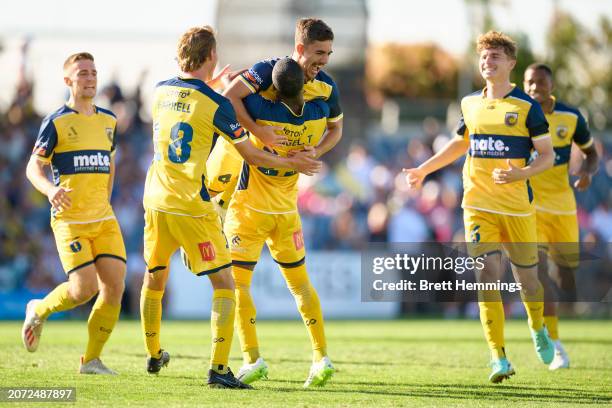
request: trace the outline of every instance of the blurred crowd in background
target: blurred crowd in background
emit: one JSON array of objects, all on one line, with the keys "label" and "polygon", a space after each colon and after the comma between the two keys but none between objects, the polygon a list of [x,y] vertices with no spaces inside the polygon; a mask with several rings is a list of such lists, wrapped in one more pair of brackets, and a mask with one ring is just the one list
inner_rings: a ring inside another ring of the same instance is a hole
[{"label": "blurred crowd in background", "polygon": [[[393,136],[386,135],[373,125],[365,140],[350,140],[351,135],[344,135],[345,141],[339,149],[344,149],[337,163],[325,165],[321,173],[314,177],[301,177],[299,200],[306,244],[309,250],[360,250],[369,242],[463,241],[461,200],[462,188],[460,161],[428,178],[421,192],[409,191],[400,169],[417,166],[439,149],[452,137],[453,131],[435,119],[427,117],[419,124],[411,126]],[[0,112],[0,256],[0,292],[22,289],[44,294],[66,278],[61,266],[50,227],[49,203],[46,198],[33,188],[25,177],[25,168],[42,119],[49,112],[37,112],[33,106],[33,90],[35,85],[23,77],[17,85],[14,98],[8,107]],[[141,83],[134,93],[126,93],[116,84],[102,84],[96,103],[113,111],[118,118],[116,172],[112,203],[123,232],[128,256],[128,270],[125,311],[137,315],[139,292],[145,267],[142,256],[143,217],[142,198],[145,175],[152,156],[151,129],[147,113],[142,110]],[[612,241],[612,194],[610,188],[612,176],[612,142],[595,133],[596,143],[601,159],[600,169],[587,193],[577,193],[582,241],[608,243]],[[579,166],[580,158],[578,152],[573,152],[572,168]]]}]

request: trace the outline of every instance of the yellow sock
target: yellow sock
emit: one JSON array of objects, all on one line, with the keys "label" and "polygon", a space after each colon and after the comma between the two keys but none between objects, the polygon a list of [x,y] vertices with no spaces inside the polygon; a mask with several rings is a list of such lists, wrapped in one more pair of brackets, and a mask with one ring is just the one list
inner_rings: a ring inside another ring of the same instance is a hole
[{"label": "yellow sock", "polygon": [[232,272],[236,287],[235,293],[236,297],[236,317],[235,321],[243,355],[243,359],[245,363],[254,363],[260,356],[257,338],[256,327],[256,309],[250,293],[250,288],[253,271],[237,266],[232,266]]},{"label": "yellow sock", "polygon": [[235,295],[233,290],[223,289],[216,289],[213,293],[211,316],[212,348],[211,355],[211,368],[216,371],[223,374],[227,372],[229,356],[232,342],[234,328],[235,306]]},{"label": "yellow sock", "polygon": [[141,326],[146,348],[149,355],[155,358],[159,358],[161,349],[160,342],[160,333],[162,313],[162,300],[164,291],[159,291],[142,287],[140,302],[141,322]]},{"label": "yellow sock", "polygon": [[322,358],[327,355],[325,334],[324,329],[324,322],[319,299],[316,290],[311,284],[308,277],[305,264],[291,268],[279,267],[287,283],[287,285],[296,302],[298,308],[309,334],[313,351],[313,360],[318,362]]},{"label": "yellow sock", "polygon": [[548,331],[549,335],[552,340],[559,340],[558,323],[558,317],[556,316],[544,316],[544,321]]},{"label": "yellow sock", "polygon": [[98,297],[92,308],[88,321],[88,331],[89,337],[87,346],[83,361],[87,362],[95,358],[99,358],[102,350],[105,344],[109,338],[116,323],[119,317],[121,305],[111,305],[103,301],[101,296]]},{"label": "yellow sock", "polygon": [[538,281],[538,289],[536,293],[532,295],[527,295],[521,291],[521,297],[528,316],[528,324],[531,329],[537,331],[543,328],[544,322],[544,318],[543,314],[544,308],[544,291],[542,286]]},{"label": "yellow sock", "polygon": [[497,359],[505,357],[504,331],[505,317],[502,299],[499,291],[481,291],[479,294],[481,300],[486,301],[479,301],[480,317],[481,323],[483,327],[485,338],[490,349],[492,358]]},{"label": "yellow sock", "polygon": [[36,315],[43,320],[48,318],[50,314],[57,312],[69,310],[79,305],[71,299],[68,292],[69,286],[69,282],[65,282],[59,285],[42,300],[35,308]]}]

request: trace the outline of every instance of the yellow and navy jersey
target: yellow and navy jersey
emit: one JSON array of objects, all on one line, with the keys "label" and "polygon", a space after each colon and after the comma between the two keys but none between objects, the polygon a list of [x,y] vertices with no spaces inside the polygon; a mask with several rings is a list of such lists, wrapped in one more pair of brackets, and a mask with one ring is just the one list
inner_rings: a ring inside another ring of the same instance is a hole
[{"label": "yellow and navy jersey", "polygon": [[154,154],[153,160],[147,174],[143,204],[147,208],[181,215],[202,216],[214,211],[205,185],[206,177],[206,162],[215,141],[220,135],[235,144],[247,140],[248,136],[238,122],[233,108],[228,99],[217,93],[199,79],[184,79],[176,77],[157,84],[154,96],[152,110]]},{"label": "yellow and navy jersey", "polygon": [[495,168],[507,168],[508,158],[515,166],[523,167],[528,163],[533,146],[532,141],[549,137],[548,124],[539,104],[515,86],[504,98],[487,99],[484,89],[463,98],[461,102],[461,113],[457,134],[470,143],[463,171],[464,193],[462,207],[502,214],[523,216],[533,214],[533,195],[528,181],[519,181],[507,184],[494,184],[492,173]]},{"label": "yellow and navy jersey", "polygon": [[94,114],[88,116],[80,113],[65,105],[43,119],[43,121],[32,153],[41,161],[51,165],[54,185],[73,190],[69,193],[72,203],[71,208],[60,211],[52,210],[53,218],[69,223],[86,223],[110,219],[114,218],[108,190],[111,162],[115,146],[116,117],[111,111],[94,106]]},{"label": "yellow and navy jersey", "polygon": [[572,142],[576,143],[579,148],[586,149],[592,145],[593,141],[586,121],[578,109],[554,100],[554,106],[552,112],[546,114],[546,118],[549,124],[552,141],[555,154],[555,161],[553,167],[531,178],[531,185],[534,191],[536,210],[556,214],[576,214],[576,208],[575,197],[569,182],[569,164]]},{"label": "yellow and navy jersey", "polygon": [[[304,100],[309,101],[315,99],[320,98],[327,102],[330,111],[328,121],[333,122],[340,120],[344,115],[341,108],[338,87],[330,76],[323,71],[319,71],[314,79],[304,84]],[[239,78],[253,93],[258,93],[265,98],[271,101],[277,101],[277,94],[272,82],[272,72],[275,65],[280,58],[275,58],[261,61],[252,66],[250,69],[241,74]]]},{"label": "yellow and navy jersey", "polygon": [[[317,146],[326,130],[327,119],[329,114],[329,106],[323,101],[318,99],[305,103],[300,114],[294,112],[282,102],[272,102],[254,93],[243,100],[249,114],[261,125],[281,126],[288,140],[284,145],[276,147],[272,150],[261,143],[257,138],[250,137],[257,148],[285,157],[292,151],[298,151],[303,150],[304,146]],[[288,168],[267,168],[255,166],[250,166],[244,162],[237,189],[233,198],[234,202],[260,212],[275,214],[287,213],[297,211],[297,183],[299,175],[295,170]]]}]

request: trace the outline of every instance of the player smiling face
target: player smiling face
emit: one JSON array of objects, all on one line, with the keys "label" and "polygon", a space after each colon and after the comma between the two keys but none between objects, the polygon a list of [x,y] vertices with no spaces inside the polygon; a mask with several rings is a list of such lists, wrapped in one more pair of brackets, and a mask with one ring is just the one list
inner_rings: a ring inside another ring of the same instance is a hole
[{"label": "player smiling face", "polygon": [[65,83],[70,89],[72,95],[77,99],[92,99],[95,97],[97,89],[97,71],[93,60],[85,59],[81,59],[70,64],[65,70]]},{"label": "player smiling face", "polygon": [[306,45],[302,44],[297,44],[297,50],[298,56],[297,61],[304,71],[306,81],[313,80],[322,68],[329,62],[329,58],[332,53],[332,43],[331,39],[326,41],[315,41]]},{"label": "player smiling face", "polygon": [[550,74],[549,74],[543,69],[539,69],[526,69],[524,76],[524,89],[527,94],[541,104],[546,102],[550,99],[553,88],[553,82]]},{"label": "player smiling face", "polygon": [[500,48],[488,48],[484,49],[480,52],[479,65],[480,72],[483,78],[488,81],[505,80],[509,78],[510,74],[517,61],[506,54],[503,48],[499,47]]}]

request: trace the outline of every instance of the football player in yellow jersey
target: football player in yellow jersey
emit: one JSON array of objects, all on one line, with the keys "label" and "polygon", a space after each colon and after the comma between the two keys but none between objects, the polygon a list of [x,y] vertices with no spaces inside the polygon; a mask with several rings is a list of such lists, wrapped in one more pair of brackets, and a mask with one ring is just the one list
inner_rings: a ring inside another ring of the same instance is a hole
[{"label": "football player in yellow jersey", "polygon": [[[69,280],[59,285],[42,300],[33,300],[28,303],[22,333],[23,343],[28,351],[33,352],[38,346],[44,322],[50,314],[71,309],[88,301],[99,292],[88,321],[88,343],[85,353],[81,358],[80,374],[117,374],[102,363],[99,357],[119,317],[121,300],[124,289],[126,255],[121,232],[110,203],[113,184],[116,118],[112,112],[98,107],[93,102],[97,88],[97,71],[92,54],[81,52],[68,57],[64,65],[64,81],[70,91],[70,98],[66,104],[44,119],[31,157],[27,166],[26,175],[34,187],[47,196],[51,204],[51,222],[61,262]],[[53,171],[53,183],[45,176],[45,167],[50,165]]]},{"label": "football player in yellow jersey", "polygon": [[[305,81],[303,93],[306,101],[321,97],[330,106],[330,115],[327,121],[327,133],[315,150],[315,157],[320,157],[335,146],[342,137],[342,111],[340,106],[338,89],[333,79],[322,70],[329,60],[331,54],[334,35],[330,27],[322,20],[311,18],[297,20],[295,35],[295,43],[292,58],[303,68]],[[277,127],[258,124],[248,113],[242,100],[249,95],[257,93],[272,101],[278,99],[272,81],[272,70],[279,58],[260,61],[235,79],[224,93],[230,100],[235,110],[240,123],[264,144],[271,148],[281,145],[288,139]],[[224,193],[215,199],[226,209],[232,194],[238,181],[238,176],[242,167],[242,161],[230,144],[221,140],[213,150],[207,165],[210,177],[207,185],[212,195]]]},{"label": "football player in yellow jersey", "polygon": [[[310,282],[305,265],[305,251],[300,217],[297,210],[297,183],[299,175],[295,171],[285,168],[266,168],[244,164],[239,183],[227,213],[224,229],[230,243],[237,300],[237,317],[236,322],[242,347],[244,363],[237,377],[248,384],[267,376],[267,366],[260,354],[256,331],[256,310],[250,292],[253,270],[260,256],[264,242],[268,245],[273,258],[277,262],[297,305],[310,337],[313,351],[313,362],[305,386],[324,386],[335,371],[327,354],[323,318],[317,292]],[[274,126],[282,129],[287,138],[286,142],[272,150],[257,138],[251,138],[260,149],[272,151],[281,156],[290,156],[308,146],[317,146],[325,132],[330,111],[329,105],[320,98],[304,103],[304,73],[299,64],[291,58],[285,58],[276,62],[272,72],[272,80],[279,96],[279,102],[272,102],[257,94],[250,95],[243,101],[248,114],[255,119],[258,126]]]},{"label": "football player in yellow jersey", "polygon": [[[468,152],[463,171],[464,193],[463,201],[465,233],[471,256],[486,256],[485,267],[478,279],[482,282],[495,282],[502,277],[500,242],[509,255],[514,276],[522,286],[521,294],[528,316],[528,321],[537,354],[541,361],[547,364],[553,360],[554,347],[545,328],[543,318],[543,289],[537,278],[537,248],[536,221],[528,179],[553,166],[554,156],[547,123],[540,105],[510,82],[510,73],[516,63],[516,44],[510,37],[498,32],[491,31],[480,36],[477,41],[480,73],[487,83],[484,89],[462,99],[461,106],[462,113],[456,137],[431,158],[417,168],[404,170],[409,186],[418,189],[427,175],[451,163]],[[479,294],[480,317],[491,352],[493,370],[488,380],[497,384],[515,373],[506,357],[503,331],[504,323],[504,311],[500,291],[484,291]],[[527,164],[533,147],[538,154],[534,161]]]},{"label": "football player in yellow jersey", "polygon": [[569,358],[559,338],[558,327],[557,304],[554,300],[554,285],[548,276],[548,253],[558,268],[560,289],[570,295],[575,294],[574,272],[579,259],[579,232],[575,197],[569,182],[569,162],[572,143],[576,144],[583,154],[585,160],[577,174],[579,178],[574,184],[575,188],[582,191],[590,186],[592,177],[598,169],[598,156],[585,119],[578,110],[557,100],[552,94],[554,88],[552,70],[546,64],[534,63],[527,68],[524,74],[524,90],[541,105],[549,124],[555,155],[554,167],[530,179],[533,188],[536,210],[538,241],[540,248],[539,277],[545,289],[544,319],[548,330],[555,345],[555,357],[549,366],[551,370],[562,368],[569,368]]},{"label": "football player in yellow jersey", "polygon": [[153,106],[153,128],[154,158],[147,174],[144,197],[145,217],[144,256],[148,271],[145,275],[141,297],[141,315],[143,335],[148,354],[147,371],[156,375],[169,361],[169,354],[161,349],[160,338],[162,299],[169,272],[168,266],[171,255],[180,248],[184,251],[186,263],[194,274],[208,276],[213,286],[213,296],[211,316],[212,342],[211,362],[208,377],[209,386],[219,388],[251,388],[235,378],[227,365],[232,341],[235,304],[234,283],[231,272],[231,260],[226,238],[223,234],[220,220],[213,207],[206,186],[206,161],[214,141],[219,135],[233,144],[249,164],[268,167],[284,167],[308,174],[318,171],[321,163],[314,159],[312,150],[302,152],[292,157],[281,157],[255,148],[236,119],[231,103],[204,82],[210,80],[217,63],[216,41],[211,27],[195,27],[183,34],[179,41],[177,55],[181,75],[158,84],[155,92]]}]

